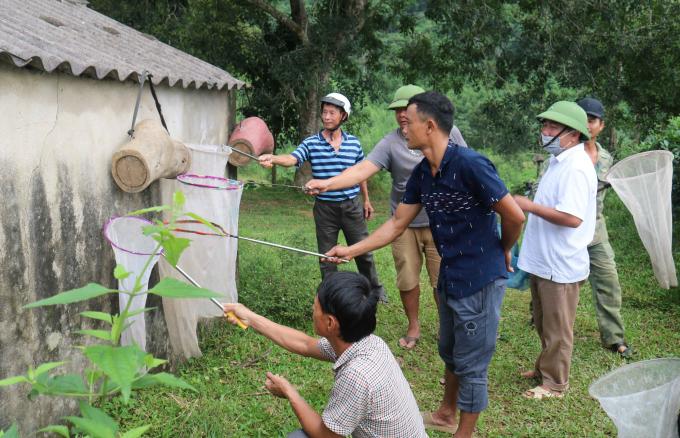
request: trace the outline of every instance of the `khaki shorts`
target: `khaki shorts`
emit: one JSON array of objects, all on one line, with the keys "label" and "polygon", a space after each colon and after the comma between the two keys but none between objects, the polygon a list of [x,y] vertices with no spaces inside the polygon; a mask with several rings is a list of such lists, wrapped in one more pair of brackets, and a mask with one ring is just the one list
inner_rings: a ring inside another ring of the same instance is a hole
[{"label": "khaki shorts", "polygon": [[423,256],[425,256],[426,267],[432,288],[436,290],[441,259],[438,253],[429,227],[408,228],[399,238],[392,242],[392,252],[395,264],[397,275],[397,288],[401,291],[408,291],[413,289],[420,284],[420,274],[423,262]]}]

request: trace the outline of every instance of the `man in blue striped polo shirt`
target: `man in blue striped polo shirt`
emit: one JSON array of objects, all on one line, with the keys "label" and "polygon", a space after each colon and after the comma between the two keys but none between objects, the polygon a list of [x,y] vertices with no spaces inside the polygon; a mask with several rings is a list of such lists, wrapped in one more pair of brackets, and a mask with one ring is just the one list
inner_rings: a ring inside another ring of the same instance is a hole
[{"label": "man in blue striped polo shirt", "polygon": [[[364,159],[363,151],[359,140],[354,136],[344,132],[340,127],[347,119],[351,111],[350,101],[341,93],[331,93],[321,99],[321,115],[324,129],[304,140],[291,154],[283,155],[264,154],[259,157],[259,164],[266,168],[276,165],[287,167],[295,166],[299,167],[306,161],[310,162],[314,179],[326,179],[335,176]],[[337,244],[339,232],[341,229],[349,245],[360,241],[368,236],[365,219],[370,219],[373,213],[373,208],[369,199],[366,180],[357,185],[337,190],[325,192],[316,196],[313,212],[315,220],[318,252],[325,253]],[[387,301],[385,291],[378,278],[371,252],[356,258],[357,267],[360,273],[366,277],[382,301]],[[320,263],[322,278],[330,272],[338,271],[334,263]],[[357,196],[360,190],[364,200],[363,207]]]}]

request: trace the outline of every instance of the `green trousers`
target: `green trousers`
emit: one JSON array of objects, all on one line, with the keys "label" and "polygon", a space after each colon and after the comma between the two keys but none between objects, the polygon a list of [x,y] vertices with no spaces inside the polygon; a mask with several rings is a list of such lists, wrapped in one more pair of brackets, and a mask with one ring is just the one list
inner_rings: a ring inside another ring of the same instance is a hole
[{"label": "green trousers", "polygon": [[606,346],[624,342],[624,328],[621,315],[622,293],[615,262],[613,249],[607,240],[588,247],[590,262],[590,273],[589,280],[592,290],[594,305],[602,343]]}]

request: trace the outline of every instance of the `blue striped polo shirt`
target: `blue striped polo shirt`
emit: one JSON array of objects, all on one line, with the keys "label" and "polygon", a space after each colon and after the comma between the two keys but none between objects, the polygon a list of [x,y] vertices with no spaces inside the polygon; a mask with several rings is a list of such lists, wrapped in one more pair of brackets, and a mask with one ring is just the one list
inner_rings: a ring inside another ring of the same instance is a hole
[{"label": "blue striped polo shirt", "polygon": [[[297,161],[298,168],[306,161],[310,161],[313,179],[328,179],[341,173],[364,159],[363,151],[359,140],[354,136],[341,131],[342,141],[338,152],[330,145],[320,132],[305,139],[291,154]],[[356,185],[345,189],[330,191],[317,195],[317,199],[327,201],[343,201],[357,197],[360,187]]]}]

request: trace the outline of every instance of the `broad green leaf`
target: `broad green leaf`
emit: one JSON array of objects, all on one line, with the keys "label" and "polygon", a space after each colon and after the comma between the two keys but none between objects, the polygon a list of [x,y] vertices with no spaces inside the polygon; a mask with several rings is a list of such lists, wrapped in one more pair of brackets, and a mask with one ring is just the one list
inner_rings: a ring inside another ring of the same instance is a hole
[{"label": "broad green leaf", "polygon": [[111,341],[111,335],[109,331],[101,330],[87,329],[83,329],[81,330],[77,330],[76,333],[84,335],[87,335],[95,337],[103,340],[110,341]]},{"label": "broad green leaf", "polygon": [[187,211],[186,215],[198,221],[216,233],[220,235],[225,235],[224,231],[220,230],[218,227],[214,226],[211,222],[200,216],[194,213],[188,212]]},{"label": "broad green leaf", "polygon": [[115,431],[109,429],[105,426],[92,419],[83,418],[79,417],[70,416],[65,418],[76,426],[80,430],[85,433],[89,434],[93,438],[115,438]]},{"label": "broad green leaf", "polygon": [[194,387],[173,375],[168,373],[160,372],[162,373],[151,374],[147,374],[135,381],[133,387],[137,389],[147,388],[152,386],[161,385],[186,389],[194,391],[198,391]]},{"label": "broad green leaf", "polygon": [[189,247],[191,241],[190,239],[177,237],[171,235],[159,242],[163,247],[163,253],[168,262],[173,266],[176,266],[180,258],[182,253],[185,249]]},{"label": "broad green leaf", "polygon": [[19,438],[19,433],[16,424],[13,424],[8,430],[4,432],[0,430],[0,437],[5,438]]},{"label": "broad green leaf", "polygon": [[148,236],[154,234],[159,234],[165,231],[167,231],[166,226],[162,224],[158,224],[160,225],[149,225],[142,227],[143,235]]},{"label": "broad green leaf", "polygon": [[84,354],[110,378],[113,383],[120,387],[124,402],[129,401],[132,383],[135,378],[138,371],[143,367],[145,353],[136,346],[115,347],[106,345],[95,345],[86,347]]},{"label": "broad green leaf", "polygon": [[165,211],[165,210],[169,210],[171,208],[168,206],[162,205],[160,206],[154,206],[137,210],[134,211],[127,214],[126,216],[139,216],[147,213]]},{"label": "broad green leaf", "polygon": [[202,288],[198,288],[175,279],[169,278],[164,278],[150,290],[147,292],[169,298],[203,298],[220,297],[221,295],[213,291]]},{"label": "broad green leaf", "polygon": [[186,200],[185,196],[183,192],[178,190],[179,191],[174,192],[172,201],[173,203],[173,208],[177,211],[181,210],[182,209],[184,205]]},{"label": "broad green leaf", "polygon": [[104,321],[110,324],[113,322],[112,317],[110,314],[104,312],[92,311],[83,311],[85,312],[80,312],[80,315],[89,318]]},{"label": "broad green leaf", "polygon": [[70,438],[70,435],[68,427],[61,425],[51,425],[38,430],[38,432],[49,433],[57,434],[65,438]]},{"label": "broad green leaf", "polygon": [[148,369],[152,369],[168,362],[167,360],[156,358],[152,356],[154,355],[148,354],[145,357],[144,362]]},{"label": "broad green leaf", "polygon": [[73,303],[83,301],[113,292],[115,292],[101,285],[93,283],[90,283],[83,287],[60,293],[49,298],[37,301],[24,306],[26,308],[32,308],[41,306]]},{"label": "broad green leaf", "polygon": [[63,362],[52,362],[44,363],[37,367],[35,371],[34,372],[36,376],[38,376],[45,373],[66,363],[66,362],[61,361]]},{"label": "broad green leaf", "polygon": [[152,425],[146,425],[144,426],[138,427],[134,429],[132,429],[125,433],[120,436],[120,438],[137,438],[143,435],[151,426]]},{"label": "broad green leaf", "polygon": [[157,307],[149,307],[151,308],[136,309],[138,310],[130,311],[128,314],[128,318],[129,318],[138,314],[149,311],[157,309]]},{"label": "broad green leaf", "polygon": [[86,369],[85,371],[85,375],[86,381],[88,384],[96,382],[97,380],[103,376],[103,372],[97,369]]},{"label": "broad green leaf", "polygon": [[31,391],[28,393],[27,397],[29,401],[33,401],[40,395],[46,391],[40,391],[34,387],[33,387]]},{"label": "broad green leaf", "polygon": [[12,385],[19,383],[25,382],[29,382],[29,380],[24,376],[13,376],[15,377],[11,377],[4,379],[0,380],[0,387]]},{"label": "broad green leaf", "polygon": [[116,265],[114,269],[114,277],[118,280],[124,279],[130,276],[131,273],[126,270],[124,266],[120,265]]},{"label": "broad green leaf", "polygon": [[93,420],[100,424],[104,425],[108,429],[114,431],[114,433],[118,431],[119,427],[115,420],[100,409],[94,407],[85,402],[80,402],[79,405],[82,417],[84,418]]},{"label": "broad green leaf", "polygon": [[52,394],[89,394],[88,390],[84,384],[81,376],[76,374],[67,374],[65,375],[60,375],[50,378],[47,384],[47,393]]}]

